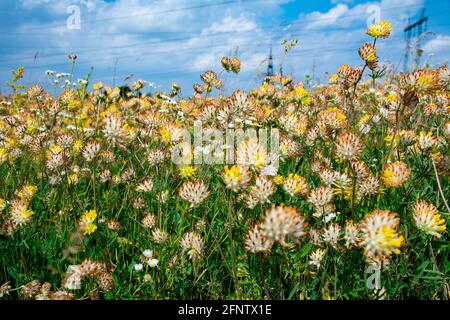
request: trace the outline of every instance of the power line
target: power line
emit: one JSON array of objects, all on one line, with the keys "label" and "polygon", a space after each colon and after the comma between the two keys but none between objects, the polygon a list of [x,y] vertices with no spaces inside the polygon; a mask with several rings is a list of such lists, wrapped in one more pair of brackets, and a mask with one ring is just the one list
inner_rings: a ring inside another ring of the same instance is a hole
[{"label": "power line", "polygon": [[[166,70],[156,71],[150,72],[140,73],[140,70],[128,71],[128,73],[132,73],[136,75],[142,76],[147,75],[163,75],[177,73],[197,73],[202,72],[198,70],[184,69],[173,69],[171,70]],[[353,52],[357,53],[354,45],[347,45],[340,47],[324,47],[320,49],[320,53],[337,52],[342,53]],[[312,53],[318,51],[315,47],[312,49],[303,49],[302,52],[298,52],[295,54],[291,54],[287,57],[296,57],[301,56],[306,58],[315,56],[311,55],[306,57],[305,53]],[[109,74],[104,76],[95,78],[96,79],[111,78],[112,75]],[[399,40],[394,38],[391,40]]]},{"label": "power line", "polygon": [[[238,33],[240,34],[253,33],[256,31],[262,31],[260,30],[279,28],[285,26],[282,24],[278,24],[276,25],[272,25],[260,26],[255,29],[240,31],[231,31],[217,32],[209,34],[203,34],[201,33],[196,36],[188,37],[184,37],[181,39],[195,39],[203,37],[218,36],[233,34]],[[362,25],[349,27],[339,27],[327,28],[326,30],[318,29],[306,30],[302,32],[296,32],[296,35],[308,34],[321,33],[333,31],[339,31],[356,30],[366,28],[366,24]],[[137,35],[158,34],[157,32],[152,32],[148,33],[105,33],[99,34],[103,36],[133,34]],[[2,46],[0,49],[9,49],[13,48],[22,49],[37,49],[37,46]],[[449,11],[440,12],[429,16],[436,16],[445,14],[450,13],[450,9]],[[290,33],[291,32],[303,27],[301,25],[290,29]],[[170,34],[189,33],[195,33],[193,32],[169,32]],[[85,49],[94,49],[97,47],[82,47]],[[51,47],[46,45],[46,48],[60,48],[60,46]],[[167,41],[173,41],[177,39],[168,39]],[[90,34],[93,35],[100,35],[95,33]],[[298,23],[292,23],[289,25],[293,25]],[[161,34],[165,34],[164,30]],[[82,36],[86,35],[84,32]]]},{"label": "power line", "polygon": [[[162,41],[156,42],[156,44],[163,44],[168,41],[180,41],[177,39],[170,39],[172,40]],[[332,51],[339,51],[339,48],[333,48],[329,50],[317,50],[321,52]],[[167,53],[171,53],[174,51],[168,51],[164,52],[156,52],[147,54],[147,55],[156,54]],[[317,32],[319,33],[324,32],[328,32],[330,29],[323,31],[308,31],[304,33],[312,33]],[[334,30],[350,30],[354,29],[357,30],[357,28],[340,28]],[[450,11],[445,11],[447,12],[442,12],[437,15],[442,14],[450,12]],[[221,33],[219,34],[235,33],[233,32],[227,32],[225,33]],[[161,73],[167,74],[168,72],[169,71],[164,71]],[[105,48],[101,50],[108,50],[112,48],[110,48]],[[318,49],[316,49],[309,49],[309,51],[314,51]],[[36,68],[41,68],[44,66],[36,66]],[[99,61],[104,61],[104,59],[99,59]],[[190,37],[186,38],[189,39],[193,39]],[[129,46],[124,46],[126,47],[131,46],[133,45],[127,45]],[[225,45],[218,45],[221,46],[227,46]],[[186,49],[186,51],[190,50],[191,49]],[[278,25],[281,27],[282,25],[283,24]],[[207,46],[211,48],[211,45]],[[87,53],[90,50],[86,50]],[[86,63],[90,63],[92,61],[90,61]],[[354,50],[353,46],[351,49]],[[181,72],[179,71],[173,71],[176,72]],[[2,60],[4,61],[2,62],[6,61],[8,60]],[[246,32],[250,32],[252,31],[248,31]],[[299,33],[297,34],[301,34],[303,33]],[[134,56],[130,56],[128,57],[132,57]],[[94,52],[97,51],[96,49]],[[404,8],[404,6],[401,7]],[[66,54],[65,52],[64,55]],[[55,55],[50,55],[53,56]],[[116,59],[118,58],[113,58]],[[79,64],[81,63],[76,63]],[[194,71],[197,72],[199,71]]]},{"label": "power line", "polygon": [[[218,2],[214,3],[202,4],[193,6],[162,10],[158,11],[154,11],[149,13],[143,13],[125,16],[114,17],[110,18],[97,19],[93,20],[87,20],[83,21],[83,24],[90,24],[109,21],[139,17],[148,16],[159,14],[170,13],[180,11],[184,11],[196,9],[199,9],[223,5],[237,3],[245,3],[254,1],[258,0],[228,0],[226,1]],[[55,29],[60,28],[66,24],[66,19],[59,24],[52,26],[45,26],[28,28],[28,29],[39,30]],[[26,33],[27,29],[21,29]]]},{"label": "power line", "polygon": [[[155,41],[143,41],[136,43],[118,46],[112,47],[107,47],[92,49],[80,50],[76,52],[79,54],[93,52],[98,52],[108,50],[128,48],[134,47],[145,46],[151,44],[161,45],[170,42],[175,42],[188,40],[197,39],[205,37],[211,37],[215,36],[235,33],[234,31],[230,32],[226,32],[209,34],[203,35],[196,37],[184,37],[172,39],[165,40],[163,41],[159,40]],[[3,59],[2,62],[11,62],[34,59],[31,57],[18,57],[20,58]],[[324,30],[297,32],[296,35],[316,33],[321,33],[328,32],[333,29],[328,28],[327,30]],[[47,58],[59,56],[63,56],[67,55],[67,52],[62,53],[56,53],[44,55],[41,55],[41,58]],[[434,15],[433,16],[441,15],[450,12],[450,11],[445,11]],[[357,30],[357,28],[346,28],[346,30]],[[336,30],[345,30],[345,28],[335,29]]]},{"label": "power line", "polygon": [[[137,55],[118,56],[106,59],[95,59],[83,62],[77,62],[76,65],[77,66],[85,64],[90,64],[93,62],[101,62],[114,60],[118,59],[123,60],[123,59],[138,58],[142,57],[168,53],[172,54],[175,52],[172,50],[165,50],[161,51],[154,51],[147,53],[141,53]],[[206,48],[219,48],[221,47],[228,48],[231,46],[228,44],[221,44],[217,45],[210,45],[198,47],[177,50],[177,52],[194,52],[199,50],[202,51]],[[268,45],[273,42],[269,40],[255,43],[253,40],[249,42],[239,43],[239,46],[244,47],[252,47],[264,45]],[[57,64],[37,65],[39,66],[26,67],[26,69],[31,69],[44,68],[49,69],[60,66],[69,66],[69,61],[64,63]],[[350,43],[353,45],[357,45],[362,42],[360,40]],[[315,42],[313,43],[308,43],[308,45],[317,45],[323,42]],[[9,72],[10,70],[3,69],[5,70],[0,70],[0,72]],[[397,37],[391,37],[391,40],[397,39]],[[306,50],[301,48],[297,49],[301,51]],[[317,49],[305,49],[307,50],[315,50]],[[323,49],[328,47],[320,47]]]},{"label": "power line", "polygon": [[[119,59],[123,60],[155,55],[169,53],[174,53],[174,50],[159,50],[157,51],[153,51],[149,53],[141,53],[137,55],[125,55],[112,57],[107,59],[103,58],[95,59],[87,61],[78,61],[77,66],[86,64],[90,64],[94,62],[101,62]],[[207,48],[229,48],[230,44],[220,44],[216,45],[199,46],[183,49],[178,49],[175,53],[186,52],[192,52],[201,51]],[[26,67],[28,69],[40,69],[44,68],[51,69],[57,67],[69,66],[68,61],[63,63],[55,64],[48,64]],[[239,43],[240,46],[245,47],[254,47],[264,45],[268,45],[272,43],[270,40],[266,41],[261,41],[256,43],[252,40],[251,42],[243,42]],[[314,50],[323,51],[321,50],[328,47],[322,47],[315,49],[305,49],[308,50]],[[309,42],[308,45],[313,45],[320,44],[323,42],[315,42],[313,43]],[[357,41],[352,43],[352,45],[356,45],[360,44],[362,40]],[[397,40],[398,36],[392,36],[389,40]],[[304,48],[301,47],[296,50],[304,53]],[[0,70],[0,72],[10,72],[9,68],[8,69]],[[438,24],[439,27],[443,24]]]},{"label": "power line", "polygon": [[[318,51],[316,48],[312,49],[305,49],[301,52],[297,52],[296,54],[290,54],[287,58],[291,58],[300,56],[306,59],[315,57],[315,55],[306,55],[303,53],[310,52],[315,52],[320,51],[321,54],[331,52],[337,55],[344,54],[350,52],[356,52],[356,48],[353,45],[349,46],[328,48],[322,48]],[[195,70],[197,71],[186,69],[175,69],[171,70],[164,70],[155,72],[151,72],[139,73],[139,71],[130,71],[140,77],[152,75],[162,75],[163,77],[159,76],[159,78],[164,78],[165,75],[178,74],[190,75],[191,74],[197,74],[202,71]],[[389,40],[395,41],[399,39],[396,38],[388,38],[390,39],[385,41],[378,44],[378,48],[380,49],[380,46],[388,46]],[[107,75],[105,76],[93,78],[97,80],[102,79],[107,79],[111,77],[111,75]]]},{"label": "power line", "polygon": [[[206,4],[189,7],[159,11],[148,13],[118,17],[84,21],[83,24],[87,24],[114,20],[118,19],[131,18],[141,16],[145,16],[162,13],[167,13],[177,11],[189,10],[191,9],[202,8],[221,5],[233,3],[245,3],[252,2],[258,0],[230,0],[228,1],[219,2],[212,4]],[[323,17],[319,18],[301,19],[301,21],[287,22],[283,22],[279,24],[275,25],[267,26],[267,27],[288,26],[294,24],[302,24],[306,22],[314,22],[319,21],[334,20],[334,17]],[[63,26],[59,25],[57,26],[51,26],[31,27],[27,29],[23,29],[19,30],[15,29],[9,30],[4,30],[0,32],[0,33],[19,32],[25,32],[30,35],[30,30],[44,30],[49,29],[60,28]],[[383,11],[388,11],[407,8],[422,6],[422,4],[414,4],[410,5],[406,5],[393,7],[388,7],[383,9]],[[341,19],[344,18],[356,16],[360,16],[360,13],[356,13],[352,14],[348,14],[340,16]],[[437,0],[433,1],[429,1],[427,5],[429,5],[441,2],[446,0]],[[176,30],[172,33],[178,33]],[[40,31],[39,34],[43,34]],[[125,34],[123,33],[117,33],[120,34]],[[64,21],[62,24],[66,23]]]},{"label": "power line", "polygon": [[[209,34],[200,34],[197,36],[189,37],[185,37],[180,39],[186,40],[196,39],[204,37],[217,36],[227,35],[232,34],[238,33],[242,34],[249,33],[254,33],[255,31],[259,31],[271,28],[272,29],[276,27],[282,27],[282,25],[272,25],[266,26],[257,27],[256,30],[234,31],[217,32]],[[297,32],[296,35],[308,34],[315,33],[322,33],[332,31],[338,31],[355,30],[367,27],[366,25],[362,25],[358,27],[333,28],[327,28],[327,30],[310,30],[302,32]],[[22,46],[2,46],[0,49],[9,49],[13,48],[24,49],[36,49],[35,45],[26,47]],[[163,41],[157,42],[159,43],[170,42],[179,40],[180,38],[173,39],[168,39]],[[111,34],[105,34],[105,36],[109,36]],[[48,46],[45,48],[53,48]],[[134,45],[126,45],[129,46],[135,46]],[[55,48],[61,48],[59,46]],[[111,50],[111,47],[107,48]],[[300,28],[300,26],[296,28]],[[95,49],[95,47],[91,49]]]},{"label": "power line", "polygon": [[[184,78],[193,74],[198,74],[202,71],[195,70],[179,69],[175,69],[171,70],[166,70],[154,72],[150,72],[140,73],[140,71],[130,71],[135,74],[137,78],[142,78],[147,76],[158,75],[158,79],[163,79],[176,73],[176,77],[171,77],[172,80],[176,80],[182,78]],[[340,55],[355,50],[353,46],[351,47],[341,47],[321,50],[321,53],[330,52],[337,52],[336,55]],[[106,80],[111,78],[112,75],[104,75],[99,77],[95,77],[91,78],[92,83],[104,79]],[[308,59],[314,56],[310,55],[310,56],[300,55]],[[298,54],[292,54],[288,57],[301,56]],[[124,74],[119,77],[123,79],[126,75],[130,73],[129,71],[127,74]],[[308,51],[313,51],[317,49],[308,50]]]},{"label": "power line", "polygon": [[[95,59],[84,62],[77,62],[77,65],[89,64],[96,61],[100,62],[118,59],[129,59],[160,54],[171,53],[175,52],[172,50],[159,50],[148,53],[141,53],[137,55],[125,55],[112,57],[107,59],[103,58]],[[193,52],[200,51],[206,48],[216,48],[225,47],[227,48],[231,45],[227,44],[222,44],[212,45],[210,44],[206,46],[196,46],[191,48],[181,49],[176,50],[176,53],[183,52]],[[39,65],[31,67],[27,67],[28,69],[47,68],[51,68],[63,66],[67,66],[69,64],[66,62],[62,63],[56,64],[49,64]],[[3,62],[23,60],[27,60],[30,58],[18,58],[14,59],[4,59]],[[250,42],[242,42],[238,44],[241,46],[247,46],[252,44],[255,45],[253,40]],[[266,42],[261,41],[255,44],[257,45],[267,45],[271,43],[270,41]],[[309,45],[321,44],[323,42],[315,42],[313,43],[306,43]],[[0,71],[1,72],[9,72],[10,70],[5,69]],[[450,25],[448,24],[438,24],[435,26]],[[354,43],[356,45],[362,41],[358,41]],[[305,50],[301,46],[298,50]],[[393,37],[392,37],[389,39],[398,39]],[[358,30],[358,27],[353,30]]]}]

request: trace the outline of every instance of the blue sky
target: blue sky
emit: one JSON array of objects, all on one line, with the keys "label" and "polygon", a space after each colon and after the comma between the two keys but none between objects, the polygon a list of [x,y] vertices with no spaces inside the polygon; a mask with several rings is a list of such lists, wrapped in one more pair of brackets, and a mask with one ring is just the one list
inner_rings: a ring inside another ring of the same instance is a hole
[{"label": "blue sky", "polygon": [[[309,73],[319,82],[327,78],[326,72],[334,73],[339,66],[345,63],[356,66],[361,64],[357,51],[359,46],[370,39],[364,34],[368,21],[375,17],[391,20],[394,30],[390,39],[380,41],[377,45],[380,59],[395,69],[402,72],[405,47],[403,31],[409,17],[416,18],[424,7],[428,20],[428,33],[421,38],[421,46],[424,52],[421,62],[436,66],[448,61],[450,49],[450,0],[383,0],[379,1],[337,0],[158,0],[1,0],[0,5],[0,78],[2,92],[7,92],[6,83],[11,77],[10,70],[22,65],[26,68],[24,84],[40,83],[49,89],[53,87],[45,75],[45,71],[70,72],[70,63],[67,58],[67,53],[76,53],[78,57],[74,75],[75,79],[84,77],[93,66],[92,81],[121,84],[128,74],[133,74],[128,83],[141,78],[168,90],[172,81],[180,83],[184,94],[192,93],[192,84],[199,81],[199,74],[210,69],[220,71],[220,57],[237,52],[242,62],[242,72],[237,76],[227,76],[224,81],[229,90],[239,87],[247,91],[260,83],[260,75],[266,71],[269,48],[273,45],[274,63],[276,70],[282,63],[284,73],[293,75],[295,79],[302,80]],[[286,57],[280,44],[282,39],[297,38],[300,43]],[[69,29],[66,21],[74,22],[71,14],[73,6],[79,9],[80,29]]]}]

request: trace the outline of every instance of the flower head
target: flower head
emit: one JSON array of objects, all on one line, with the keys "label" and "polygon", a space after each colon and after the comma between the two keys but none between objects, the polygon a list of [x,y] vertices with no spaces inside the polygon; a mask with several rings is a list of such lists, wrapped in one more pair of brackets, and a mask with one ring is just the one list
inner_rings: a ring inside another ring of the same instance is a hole
[{"label": "flower head", "polygon": [[345,243],[346,247],[350,247],[355,246],[359,243],[360,239],[359,235],[360,231],[358,225],[355,225],[352,220],[350,220],[346,222],[344,236]]},{"label": "flower head", "polygon": [[332,201],[334,197],[333,189],[331,187],[327,186],[320,186],[320,187],[311,191],[308,200],[311,203],[319,210],[326,205],[332,202]]},{"label": "flower head", "polygon": [[79,221],[79,226],[85,235],[88,235],[93,233],[96,231],[97,227],[94,223],[97,218],[97,213],[95,209],[89,211],[87,211],[83,214]]},{"label": "flower head", "polygon": [[421,201],[416,202],[413,208],[413,216],[414,222],[418,229],[422,231],[427,234],[431,235],[437,238],[441,238],[442,234],[440,234],[446,230],[446,223],[439,213],[438,209],[434,205],[423,200],[419,200]]},{"label": "flower head", "polygon": [[153,182],[151,178],[147,179],[136,187],[136,191],[142,193],[148,192],[152,190],[153,186]]},{"label": "flower head", "polygon": [[377,194],[380,185],[380,181],[374,176],[373,175],[369,175],[368,177],[364,179],[358,184],[357,195],[358,199],[362,199],[364,196],[368,196]]},{"label": "flower head", "polygon": [[100,150],[100,144],[96,141],[92,141],[85,146],[83,152],[83,156],[87,162],[90,162],[96,157]]},{"label": "flower head", "polygon": [[148,258],[147,265],[152,268],[153,268],[157,266],[159,262],[158,259],[154,258],[150,258],[149,260]]},{"label": "flower head", "polygon": [[256,224],[253,229],[250,230],[245,239],[245,247],[249,252],[256,253],[269,253],[274,243],[272,239],[267,237],[265,233],[264,233],[260,224]]},{"label": "flower head", "polygon": [[208,190],[208,186],[204,182],[200,180],[190,181],[183,183],[179,191],[179,194],[182,199],[187,201],[191,204],[191,208],[199,205],[209,196],[210,192]]},{"label": "flower head", "polygon": [[228,57],[224,56],[221,60],[222,67],[228,72],[231,71],[231,61]]},{"label": "flower head", "polygon": [[320,268],[321,264],[321,262],[325,256],[327,250],[323,249],[320,248],[315,251],[311,252],[310,256],[308,257],[310,258],[309,265],[315,266],[318,270]]},{"label": "flower head", "polygon": [[152,231],[152,239],[157,243],[164,243],[167,239],[168,237],[167,232],[164,231],[164,230],[157,228]]},{"label": "flower head", "polygon": [[[249,208],[253,208],[256,204],[260,203],[262,204],[266,203],[270,203],[269,197],[275,192],[275,186],[272,180],[264,176],[257,176],[256,180],[254,185],[250,187],[250,191],[247,195],[247,200],[251,200],[247,203],[249,206]],[[250,203],[255,205],[249,205]]]},{"label": "flower head", "polygon": [[430,151],[433,147],[437,145],[438,143],[437,139],[434,136],[433,138],[432,132],[424,133],[425,132],[420,132],[417,143],[421,151],[424,152]]},{"label": "flower head", "polygon": [[37,191],[37,187],[33,185],[27,184],[26,184],[17,192],[17,196],[21,199],[26,201],[30,200]]},{"label": "flower head", "polygon": [[362,152],[364,147],[364,144],[361,138],[357,135],[350,131],[345,131],[338,136],[335,143],[335,152],[337,157],[342,160],[353,160],[357,159]]},{"label": "flower head", "polygon": [[197,171],[197,170],[195,167],[187,165],[185,165],[179,167],[179,173],[181,177],[187,179],[191,178],[196,175]]},{"label": "flower head", "polygon": [[153,227],[156,223],[156,216],[150,213],[143,218],[141,222],[144,228],[148,228],[149,229],[153,228]]},{"label": "flower head", "polygon": [[262,170],[269,162],[269,158],[266,150],[262,144],[258,140],[254,138],[255,139],[250,139],[242,141],[239,145],[237,149],[237,162],[239,165],[243,165],[247,166],[251,169],[258,171]]},{"label": "flower head", "polygon": [[377,57],[376,53],[376,49],[374,47],[372,43],[366,43],[360,47],[358,51],[359,54],[362,60],[363,59],[365,61],[370,63],[371,62],[375,61]]},{"label": "flower head", "polygon": [[337,224],[329,224],[328,227],[325,227],[322,234],[322,238],[325,243],[329,243],[332,247],[336,247],[338,242],[340,239],[341,227]]},{"label": "flower head", "polygon": [[295,174],[290,173],[286,179],[284,179],[283,188],[289,195],[293,197],[302,194],[302,195],[306,195],[309,191],[308,186],[306,179],[296,174]]},{"label": "flower head", "polygon": [[406,163],[399,161],[391,163],[388,163],[385,168],[382,175],[382,179],[384,183],[387,187],[397,188],[407,181],[411,176],[411,170]]},{"label": "flower head", "polygon": [[261,224],[261,228],[263,235],[275,242],[279,242],[282,246],[287,246],[286,242],[288,238],[298,242],[302,236],[306,235],[306,225],[307,227],[306,219],[300,215],[298,211],[293,207],[278,206],[278,207],[273,206],[272,208],[267,210],[263,218],[263,223]]},{"label": "flower head", "polygon": [[400,252],[399,248],[403,245],[404,237],[398,234],[397,229],[400,221],[396,213],[391,213],[386,210],[376,210],[364,218],[361,224],[361,229],[362,237],[361,244],[365,249],[366,254],[370,252],[372,254],[382,256],[390,257],[392,253],[399,254]]},{"label": "flower head", "polygon": [[236,192],[246,187],[250,181],[250,175],[247,169],[243,166],[233,166],[231,167],[225,166],[222,175],[222,177],[227,188],[232,190],[232,191]]},{"label": "flower head", "polygon": [[63,286],[66,289],[72,290],[76,290],[81,289],[81,283],[83,276],[82,272],[81,271],[80,265],[70,265],[67,269]]},{"label": "flower head", "polygon": [[392,31],[392,27],[389,21],[385,20],[383,20],[379,22],[374,24],[369,25],[368,29],[366,33],[370,36],[374,38],[388,38],[390,35]]},{"label": "flower head", "polygon": [[162,163],[166,159],[167,155],[163,150],[159,149],[153,149],[148,153],[147,157],[147,161],[148,161],[150,165],[156,165]]},{"label": "flower head", "polygon": [[187,233],[186,233],[183,237],[181,241],[181,248],[182,246],[184,252],[188,253],[189,258],[193,259],[199,258],[202,254],[204,247],[204,242],[200,235],[195,232],[196,231],[192,231]]},{"label": "flower head", "polygon": [[29,209],[28,204],[26,201],[18,200],[14,200],[11,204],[11,217],[12,221],[15,226],[22,226],[29,223],[31,220],[34,213],[33,211]]},{"label": "flower head", "polygon": [[133,267],[135,271],[142,271],[143,269],[143,264],[139,263],[140,264],[135,264]]},{"label": "flower head", "polygon": [[239,72],[241,68],[241,63],[237,56],[235,56],[231,59],[230,64],[231,70],[235,73],[239,73]]}]

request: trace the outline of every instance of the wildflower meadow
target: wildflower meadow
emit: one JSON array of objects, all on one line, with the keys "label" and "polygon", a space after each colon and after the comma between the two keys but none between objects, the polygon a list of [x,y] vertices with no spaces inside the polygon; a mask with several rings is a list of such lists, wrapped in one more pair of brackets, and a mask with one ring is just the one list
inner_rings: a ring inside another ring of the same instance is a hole
[{"label": "wildflower meadow", "polygon": [[[227,79],[239,74],[242,65],[238,55],[224,56],[212,69],[201,74],[191,97],[183,94],[185,88],[174,82],[170,91],[149,91],[143,79],[128,86],[109,86],[102,82],[92,83],[89,75],[74,84],[71,73],[59,74],[49,71],[47,75],[65,85],[61,91],[44,90],[42,86],[21,84],[27,68],[16,68],[9,83],[11,94],[0,95],[0,299],[72,300],[197,299],[307,300],[350,299],[449,299],[449,258],[450,132],[450,72],[448,66],[418,68],[405,73],[385,69],[376,47],[390,36],[393,27],[385,20],[368,26],[365,45],[354,48],[354,55],[361,57],[361,68],[344,64],[323,84],[310,85],[277,72],[252,89],[227,91]],[[70,63],[76,67],[77,55],[69,55]]]}]

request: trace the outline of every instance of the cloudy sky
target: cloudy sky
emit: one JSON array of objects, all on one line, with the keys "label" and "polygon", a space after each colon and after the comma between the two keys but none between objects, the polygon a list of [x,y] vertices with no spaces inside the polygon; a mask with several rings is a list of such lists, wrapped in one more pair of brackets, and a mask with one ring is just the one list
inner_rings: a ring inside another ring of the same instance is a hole
[{"label": "cloudy sky", "polygon": [[[78,57],[74,73],[75,79],[83,78],[93,66],[92,80],[118,85],[124,83],[125,76],[133,74],[129,81],[143,79],[165,89],[169,88],[172,81],[180,83],[185,94],[192,93],[192,84],[199,81],[199,74],[209,69],[220,71],[220,57],[236,53],[242,61],[242,72],[237,76],[228,76],[223,80],[230,90],[237,87],[247,90],[260,83],[261,75],[267,70],[267,56],[272,45],[275,70],[282,65],[284,74],[291,74],[300,81],[310,74],[317,82],[326,79],[326,72],[334,72],[341,64],[361,65],[356,49],[370,39],[364,34],[368,23],[376,19],[390,19],[394,29],[390,39],[380,41],[377,45],[380,58],[398,70],[403,71],[405,44],[403,30],[410,18],[412,22],[419,17],[423,8],[428,17],[427,32],[421,37],[421,46],[424,52],[421,62],[436,66],[449,60],[450,53],[450,0],[387,0],[375,1],[353,0],[110,0],[1,0],[0,5],[0,82],[2,93],[7,92],[6,82],[11,78],[10,71],[22,65],[26,68],[24,84],[40,83],[47,88],[52,88],[44,71],[70,72],[71,68],[67,53],[76,53]],[[299,39],[299,44],[285,56],[280,42],[284,39]]]}]

